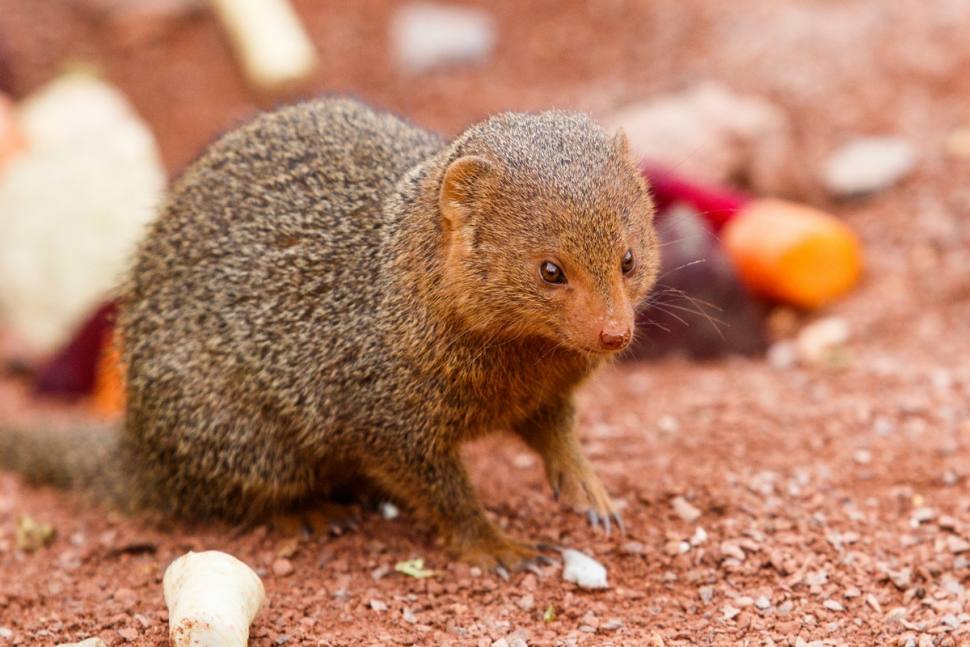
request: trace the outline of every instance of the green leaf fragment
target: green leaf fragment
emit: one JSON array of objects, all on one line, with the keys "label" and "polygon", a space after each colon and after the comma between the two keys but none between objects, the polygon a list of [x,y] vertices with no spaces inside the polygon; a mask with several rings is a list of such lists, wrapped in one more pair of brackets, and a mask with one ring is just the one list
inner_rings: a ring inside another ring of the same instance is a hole
[{"label": "green leaf fragment", "polygon": [[556,620],[556,616],[555,611],[553,604],[550,604],[543,614],[542,619],[544,622],[548,623],[552,622]]},{"label": "green leaf fragment", "polygon": [[416,558],[416,559],[398,562],[395,566],[395,570],[409,576],[419,579],[438,576],[440,574],[436,571],[424,568],[424,562],[423,558]]},{"label": "green leaf fragment", "polygon": [[52,525],[48,523],[40,524],[28,515],[18,515],[16,521],[16,545],[18,549],[31,554],[43,546],[48,544],[54,539],[55,531]]}]

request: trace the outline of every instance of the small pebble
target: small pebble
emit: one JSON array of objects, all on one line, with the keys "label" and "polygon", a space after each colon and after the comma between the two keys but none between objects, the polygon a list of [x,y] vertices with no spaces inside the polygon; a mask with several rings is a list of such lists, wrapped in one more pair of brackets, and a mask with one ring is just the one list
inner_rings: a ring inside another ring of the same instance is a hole
[{"label": "small pebble", "polygon": [[382,612],[387,610],[387,604],[382,601],[373,598],[370,602],[370,607],[375,611]]},{"label": "small pebble", "polygon": [[848,587],[844,593],[844,597],[848,599],[856,598],[861,596],[861,590],[855,587]]},{"label": "small pebble", "polygon": [[397,62],[408,71],[419,72],[447,64],[480,62],[491,54],[497,39],[495,20],[489,13],[480,9],[461,7],[432,3],[410,3],[401,7],[393,17],[390,30],[393,50]]},{"label": "small pebble", "polygon": [[491,643],[491,647],[510,647],[508,642],[505,638],[501,638]]},{"label": "small pebble", "polygon": [[841,197],[850,197],[868,194],[887,188],[909,173],[916,164],[916,154],[912,145],[902,138],[889,136],[881,137],[861,137],[849,142],[830,156],[823,166],[822,173],[822,181],[830,192]]},{"label": "small pebble", "polygon": [[834,600],[829,599],[824,601],[823,606],[827,609],[831,611],[840,612],[844,611],[843,605],[838,602]]},{"label": "small pebble", "polygon": [[623,627],[625,622],[619,619],[611,619],[601,625],[601,629],[608,631],[614,631],[619,629]]},{"label": "small pebble", "polygon": [[118,630],[118,634],[124,639],[129,642],[133,642],[139,637],[139,633],[136,629],[132,628],[124,628]]},{"label": "small pebble", "polygon": [[741,561],[745,561],[745,553],[736,543],[726,541],[721,543],[720,547],[721,553],[728,557]]},{"label": "small pebble", "polygon": [[672,501],[672,506],[676,514],[684,521],[691,524],[701,517],[701,511],[692,505],[682,496],[677,496]]},{"label": "small pebble", "polygon": [[881,614],[882,612],[882,608],[880,604],[873,594],[869,593],[871,594],[867,594],[865,599],[867,604],[875,611]]},{"label": "small pebble", "polygon": [[730,605],[726,605],[720,609],[724,615],[722,619],[725,620],[731,620],[738,616],[741,612],[741,610],[737,608]]},{"label": "small pebble", "polygon": [[694,533],[689,542],[691,546],[698,546],[702,544],[707,540],[708,536],[707,532],[701,527],[697,527]]},{"label": "small pebble", "polygon": [[861,465],[869,465],[872,461],[872,454],[870,450],[866,449],[856,449],[852,454],[853,461]]},{"label": "small pebble", "polygon": [[781,370],[788,369],[795,365],[799,357],[797,349],[794,343],[788,340],[782,340],[772,344],[768,349],[766,356],[769,365],[776,369]]},{"label": "small pebble", "polygon": [[672,557],[687,553],[690,549],[690,543],[683,541],[672,540],[667,542],[664,546],[664,553]]},{"label": "small pebble", "polygon": [[639,542],[635,542],[631,541],[623,544],[622,549],[624,553],[630,554],[642,555],[645,551],[645,546]]},{"label": "small pebble", "polygon": [[[74,643],[62,643],[57,646],[59,647],[107,647],[100,637],[93,637],[82,641]],[[12,636],[12,632],[9,637],[0,632],[0,637],[8,638]]]},{"label": "small pebble", "polygon": [[941,515],[937,521],[937,525],[942,529],[951,531],[955,531],[959,528],[959,524],[958,520],[951,516],[947,515]]},{"label": "small pebble", "polygon": [[799,358],[803,363],[811,365],[832,365],[836,357],[839,349],[844,347],[850,339],[851,333],[848,323],[845,319],[838,317],[827,317],[808,324],[799,333],[795,341],[795,345]]},{"label": "small pebble", "polygon": [[531,594],[526,594],[517,601],[517,605],[520,609],[528,611],[533,609],[535,606],[535,597]]},{"label": "small pebble", "polygon": [[400,512],[399,508],[394,504],[388,501],[386,501],[379,504],[378,509],[382,517],[386,520],[394,520],[399,516]]},{"label": "small pebble", "polygon": [[810,586],[820,586],[825,584],[828,580],[827,572],[823,569],[816,572],[809,573],[806,577],[805,581]]},{"label": "small pebble", "polygon": [[885,437],[891,436],[895,432],[896,428],[895,424],[891,420],[881,417],[876,419],[873,425],[874,431],[879,435]]},{"label": "small pebble", "polygon": [[8,639],[13,637],[13,633],[9,628],[5,627],[0,627],[0,638]]},{"label": "small pebble", "polygon": [[510,644],[510,647],[528,647],[528,646],[525,640],[519,637],[514,638]]},{"label": "small pebble", "polygon": [[954,630],[959,629],[961,622],[954,614],[950,613],[945,615],[940,623]]},{"label": "small pebble", "polygon": [[387,575],[390,571],[390,565],[384,564],[375,569],[371,573],[371,577],[376,581],[380,580]]},{"label": "small pebble", "polygon": [[907,568],[903,568],[898,571],[891,571],[887,573],[893,584],[901,591],[907,589],[911,582],[911,569]]},{"label": "small pebble", "polygon": [[699,590],[699,595],[700,599],[706,603],[710,602],[712,600],[714,593],[714,586],[702,586]]},{"label": "small pebble", "polygon": [[962,538],[957,536],[950,535],[946,539],[947,550],[954,554],[961,554],[970,551],[970,543]]},{"label": "small pebble", "polygon": [[281,558],[274,561],[272,565],[272,570],[275,575],[279,577],[284,577],[293,573],[294,567],[291,561],[285,558]]},{"label": "small pebble", "polygon": [[932,521],[936,517],[936,513],[932,508],[924,506],[916,509],[911,513],[911,518],[921,523]]},{"label": "small pebble", "polygon": [[766,610],[771,607],[771,600],[766,596],[761,596],[755,601],[755,605],[758,609],[762,610]]}]

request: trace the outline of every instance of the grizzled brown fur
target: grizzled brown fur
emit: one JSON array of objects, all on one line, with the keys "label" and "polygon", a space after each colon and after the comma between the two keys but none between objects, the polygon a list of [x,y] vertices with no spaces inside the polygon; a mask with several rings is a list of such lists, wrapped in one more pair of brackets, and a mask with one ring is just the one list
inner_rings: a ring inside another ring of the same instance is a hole
[{"label": "grizzled brown fur", "polygon": [[[472,128],[452,144],[350,100],[328,99],[279,110],[224,136],[177,181],[137,255],[126,289],[119,321],[130,396],[119,451],[130,499],[177,515],[251,520],[312,503],[355,475],[366,477],[434,522],[450,547],[466,560],[484,566],[521,567],[536,555],[530,546],[508,539],[483,513],[458,455],[461,442],[495,431],[514,431],[543,457],[549,482],[568,505],[607,522],[615,510],[581,450],[574,430],[572,392],[607,355],[628,342],[633,309],[653,284],[657,261],[650,198],[621,136],[611,137],[585,116],[570,113],[504,114]],[[549,259],[567,271],[564,285],[543,284],[537,268]],[[637,260],[635,272],[619,269],[628,249]]]}]

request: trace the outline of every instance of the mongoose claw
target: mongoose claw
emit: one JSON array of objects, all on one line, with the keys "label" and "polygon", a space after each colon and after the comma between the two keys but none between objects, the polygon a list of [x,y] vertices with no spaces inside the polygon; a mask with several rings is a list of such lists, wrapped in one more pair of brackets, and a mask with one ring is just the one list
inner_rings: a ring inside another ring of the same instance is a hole
[{"label": "mongoose claw", "polygon": [[511,539],[501,534],[496,531],[491,536],[467,543],[455,547],[465,562],[496,574],[504,580],[508,580],[511,572],[538,568],[537,560],[541,557],[536,546]]},{"label": "mongoose claw", "polygon": [[538,564],[538,557],[535,562],[527,562],[523,565],[523,569],[536,575],[540,577],[545,576],[541,568]]},{"label": "mongoose claw", "polygon": [[626,529],[622,517],[615,511],[610,513],[610,517],[614,520],[619,529],[622,535],[626,535]]},{"label": "mongoose claw", "polygon": [[619,518],[609,495],[589,465],[584,461],[560,471],[556,470],[550,480],[554,485],[553,490],[556,495],[560,489],[555,485],[561,486],[562,504],[577,513],[586,516],[591,526],[596,530],[602,525],[604,533],[608,537],[612,534],[613,522],[625,533],[625,528]]}]

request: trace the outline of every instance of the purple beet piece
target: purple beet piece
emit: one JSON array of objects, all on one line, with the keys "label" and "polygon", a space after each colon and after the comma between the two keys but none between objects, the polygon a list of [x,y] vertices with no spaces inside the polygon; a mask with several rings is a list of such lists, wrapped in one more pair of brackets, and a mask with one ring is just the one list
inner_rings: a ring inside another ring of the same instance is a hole
[{"label": "purple beet piece", "polygon": [[101,306],[80,328],[73,339],[41,370],[34,386],[36,393],[71,398],[75,398],[93,394],[95,385],[99,359],[103,348],[112,333],[117,312],[117,302],[109,301]]},{"label": "purple beet piece", "polygon": [[750,201],[749,197],[742,193],[722,187],[705,186],[679,176],[669,169],[644,160],[640,165],[641,173],[650,183],[658,211],[665,211],[677,203],[685,203],[695,208],[713,227],[715,232],[719,231],[730,218]]},{"label": "purple beet piece", "polygon": [[657,287],[637,317],[637,333],[631,349],[625,356],[634,359],[655,358],[674,352],[701,359],[733,354],[756,355],[763,354],[767,347],[764,307],[752,297],[742,285],[706,219],[694,208],[681,203],[672,206],[659,213],[657,223],[662,263]]}]

